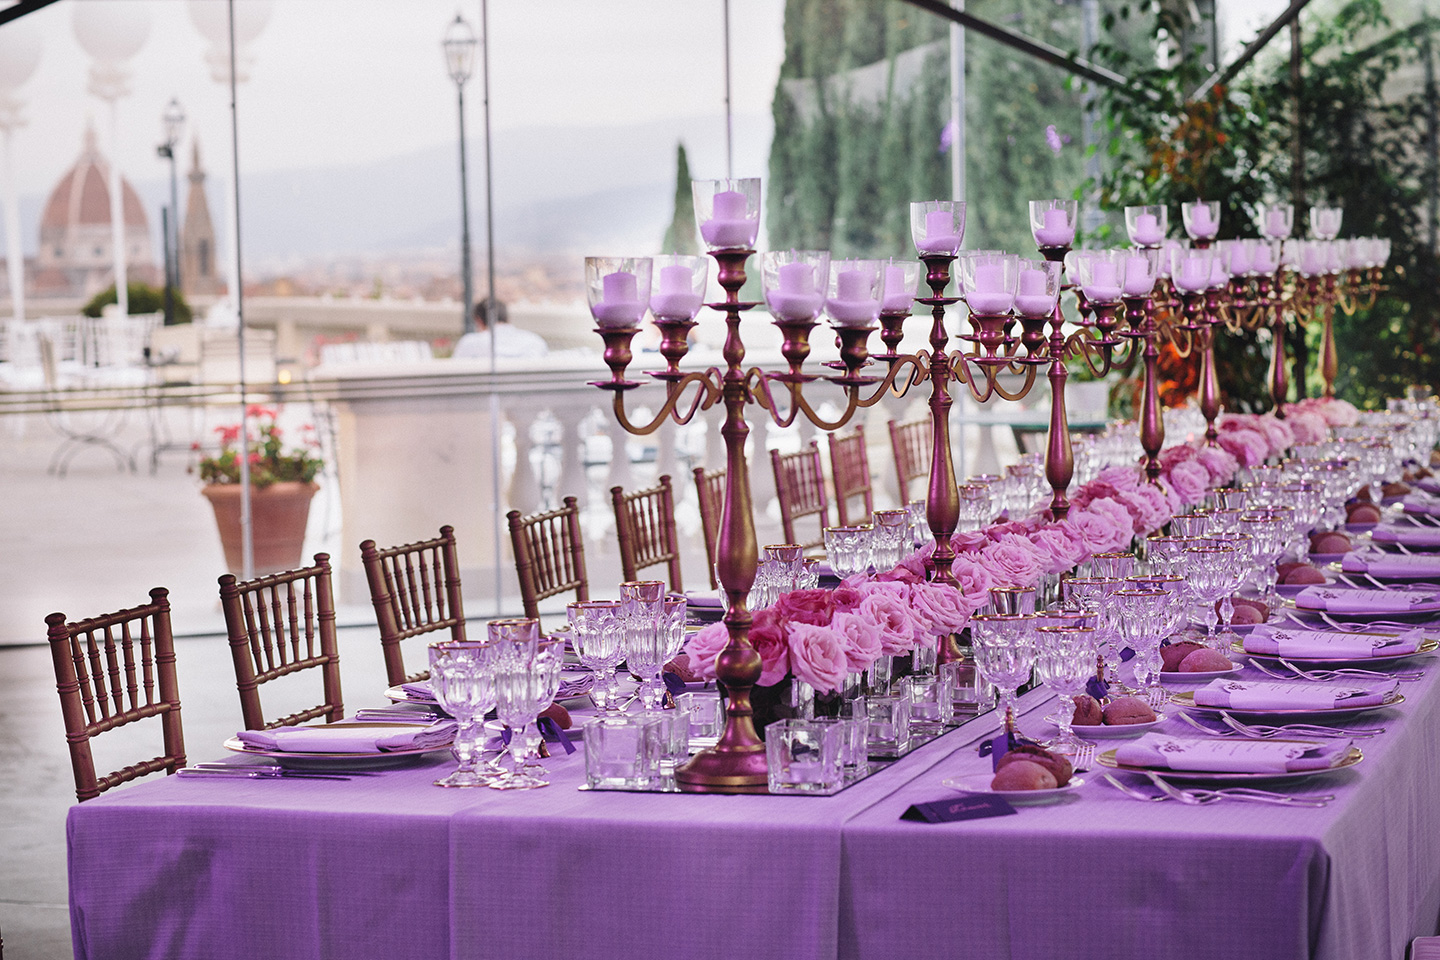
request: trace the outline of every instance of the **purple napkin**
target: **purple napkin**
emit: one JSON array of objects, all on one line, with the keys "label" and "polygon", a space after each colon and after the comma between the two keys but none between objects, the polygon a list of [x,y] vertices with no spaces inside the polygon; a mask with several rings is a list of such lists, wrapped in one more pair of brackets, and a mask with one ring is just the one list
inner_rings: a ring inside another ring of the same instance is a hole
[{"label": "purple napkin", "polygon": [[424,725],[348,723],[287,727],[264,731],[246,730],[238,733],[236,737],[249,747],[271,751],[305,753],[349,753],[362,754],[417,749],[438,749],[453,742],[456,726],[452,720]]},{"label": "purple napkin", "polygon": [[1440,527],[1418,526],[1408,524],[1381,523],[1371,531],[1371,537],[1374,542],[1395,543],[1420,549],[1440,549]]},{"label": "purple napkin", "polygon": [[1375,656],[1397,656],[1416,652],[1424,638],[1418,629],[1400,633],[1315,630],[1267,625],[1258,625],[1243,639],[1244,652],[1272,656],[1317,659],[1357,659]]},{"label": "purple napkin", "polygon": [[430,702],[435,702],[436,698],[429,681],[402,683],[401,688],[409,699]]},{"label": "purple napkin", "polygon": [[1248,681],[1217,679],[1193,692],[1196,706],[1242,710],[1302,710],[1325,711],[1343,708],[1377,706],[1397,687],[1398,681],[1383,682],[1370,685],[1305,681]]},{"label": "purple napkin", "polygon": [[1440,577],[1440,555],[1387,553],[1376,548],[1346,554],[1341,561],[1342,570],[1351,573],[1366,573],[1378,577],[1406,578],[1419,577]]},{"label": "purple napkin", "polygon": [[1126,766],[1188,771],[1274,773],[1329,769],[1345,757],[1352,742],[1348,740],[1314,741],[1294,741],[1217,739],[1182,739],[1149,732],[1137,740],[1124,743],[1116,749],[1116,761]]},{"label": "purple napkin", "polygon": [[1394,590],[1386,591],[1325,585],[1307,587],[1294,597],[1296,605],[1299,609],[1321,610],[1334,614],[1393,614],[1422,613],[1440,610],[1440,594],[1432,590]]}]

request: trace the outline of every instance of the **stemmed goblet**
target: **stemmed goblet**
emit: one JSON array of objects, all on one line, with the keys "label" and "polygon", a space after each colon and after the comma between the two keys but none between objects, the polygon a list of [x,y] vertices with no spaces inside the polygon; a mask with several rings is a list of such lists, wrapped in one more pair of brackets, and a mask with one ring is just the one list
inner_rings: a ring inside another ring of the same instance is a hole
[{"label": "stemmed goblet", "polygon": [[1101,578],[1123,578],[1133,574],[1136,562],[1136,558],[1133,553],[1123,552],[1095,553],[1091,558],[1091,576]]},{"label": "stemmed goblet", "polygon": [[1207,542],[1231,547],[1231,553],[1226,559],[1225,569],[1226,577],[1225,590],[1219,602],[1220,629],[1216,648],[1222,651],[1228,650],[1237,637],[1231,627],[1231,621],[1234,612],[1233,595],[1247,579],[1253,566],[1253,538],[1247,533],[1235,532],[1217,535],[1207,538]]},{"label": "stemmed goblet", "polygon": [[1075,756],[1090,746],[1076,736],[1073,730],[1074,698],[1085,691],[1088,680],[1093,675],[1097,646],[1096,627],[1073,624],[1059,626],[1042,626],[1037,632],[1036,674],[1042,682],[1056,692],[1061,704],[1055,718],[1061,734],[1048,747],[1055,752]]},{"label": "stemmed goblet", "polygon": [[1216,603],[1229,594],[1235,549],[1221,541],[1206,539],[1186,549],[1186,570],[1190,586],[1202,606],[1204,622],[1206,629],[1206,645],[1223,652],[1228,645],[1228,640],[1222,640],[1215,629],[1217,621]]},{"label": "stemmed goblet", "polygon": [[669,660],[670,635],[664,607],[665,585],[664,581],[632,581],[620,584],[624,623],[622,644],[626,663],[630,671],[641,679],[639,693],[643,707],[648,710],[658,709],[664,699],[665,689],[661,677],[664,664]]},{"label": "stemmed goblet", "polygon": [[1118,621],[1111,613],[1116,609],[1112,601],[1114,593],[1125,586],[1125,581],[1119,578],[1092,577],[1088,578],[1073,578],[1062,581],[1062,590],[1067,601],[1077,603],[1081,609],[1096,615],[1097,660],[1095,665],[1097,678],[1119,688],[1120,684],[1119,667]]},{"label": "stemmed goblet", "polygon": [[452,751],[459,764],[453,774],[433,782],[437,787],[475,787],[487,785],[493,777],[501,772],[492,762],[482,760],[484,715],[495,706],[496,694],[494,676],[496,647],[488,642],[451,640],[429,645],[430,684],[438,705],[455,718],[457,725]]},{"label": "stemmed goblet", "polygon": [[1240,529],[1251,536],[1257,582],[1261,589],[1263,599],[1268,608],[1273,606],[1277,579],[1276,563],[1283,550],[1286,531],[1285,521],[1275,513],[1247,513],[1241,518]]},{"label": "stemmed goblet", "polygon": [[[1137,687],[1155,707],[1164,700],[1164,691],[1157,681],[1161,663],[1159,648],[1163,632],[1161,623],[1166,605],[1172,603],[1170,595],[1164,590],[1135,585],[1116,591],[1113,596],[1118,629],[1123,641],[1136,652],[1132,664]],[[1160,690],[1160,701],[1156,700],[1156,688]]]},{"label": "stemmed goblet", "polygon": [[509,746],[511,769],[501,776],[491,780],[488,785],[495,789],[531,789],[550,785],[547,773],[536,757],[536,748],[541,736],[531,729],[539,714],[551,704],[559,688],[563,658],[561,641],[539,643],[528,662],[518,656],[502,657],[495,673],[496,709],[498,719],[511,731]]},{"label": "stemmed goblet", "polygon": [[592,671],[594,679],[589,696],[601,714],[617,712],[619,708],[619,691],[615,670],[624,655],[621,641],[624,623],[622,615],[622,602],[617,600],[587,600],[567,604],[567,613],[571,629],[571,643],[581,664]]},{"label": "stemmed goblet", "polygon": [[1035,619],[1034,614],[986,614],[972,617],[972,641],[977,667],[983,678],[999,689],[1002,714],[1007,732],[1015,732],[1014,706],[1018,688],[1030,679],[1036,656],[1034,637]]},{"label": "stemmed goblet", "polygon": [[869,568],[871,561],[871,536],[872,528],[868,525],[826,527],[824,531],[826,556],[835,575],[842,580],[857,573],[863,573]]}]

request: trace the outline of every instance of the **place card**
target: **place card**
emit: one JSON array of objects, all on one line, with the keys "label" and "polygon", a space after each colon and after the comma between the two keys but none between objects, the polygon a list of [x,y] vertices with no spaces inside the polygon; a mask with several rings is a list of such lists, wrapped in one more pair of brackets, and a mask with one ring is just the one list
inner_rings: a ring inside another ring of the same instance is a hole
[{"label": "place card", "polygon": [[913,804],[900,816],[902,820],[931,823],[943,823],[1016,814],[1016,810],[1004,797],[987,795],[973,795],[960,798]]}]

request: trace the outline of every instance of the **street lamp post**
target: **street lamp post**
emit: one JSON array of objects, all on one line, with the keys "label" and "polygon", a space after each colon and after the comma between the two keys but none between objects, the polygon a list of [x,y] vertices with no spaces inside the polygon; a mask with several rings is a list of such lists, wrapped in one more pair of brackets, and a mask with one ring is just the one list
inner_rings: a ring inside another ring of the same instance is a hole
[{"label": "street lamp post", "polygon": [[177,100],[173,96],[162,117],[166,140],[156,148],[158,155],[170,162],[170,210],[164,238],[165,266],[165,325],[175,324],[174,301],[174,292],[179,283],[180,265],[178,196],[175,157],[175,149],[180,140],[186,115]]},{"label": "street lamp post", "polygon": [[470,245],[464,99],[464,86],[472,74],[477,41],[473,31],[462,15],[458,14],[447,30],[442,45],[449,75],[456,84],[459,115],[459,126],[462,245],[461,275],[463,290],[463,332],[474,332],[472,270]]}]

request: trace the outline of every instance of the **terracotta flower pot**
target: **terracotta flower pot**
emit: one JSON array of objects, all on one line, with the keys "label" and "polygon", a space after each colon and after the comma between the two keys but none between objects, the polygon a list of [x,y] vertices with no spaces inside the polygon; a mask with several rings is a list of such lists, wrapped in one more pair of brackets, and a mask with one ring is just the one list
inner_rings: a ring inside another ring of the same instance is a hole
[{"label": "terracotta flower pot", "polygon": [[[302,555],[311,499],[319,488],[316,483],[280,482],[264,488],[252,488],[251,499],[254,573],[258,575],[294,569],[303,565]],[[241,487],[237,484],[208,484],[201,491],[211,503],[223,545],[227,567],[233,574],[240,575],[242,566],[241,521]]]}]

